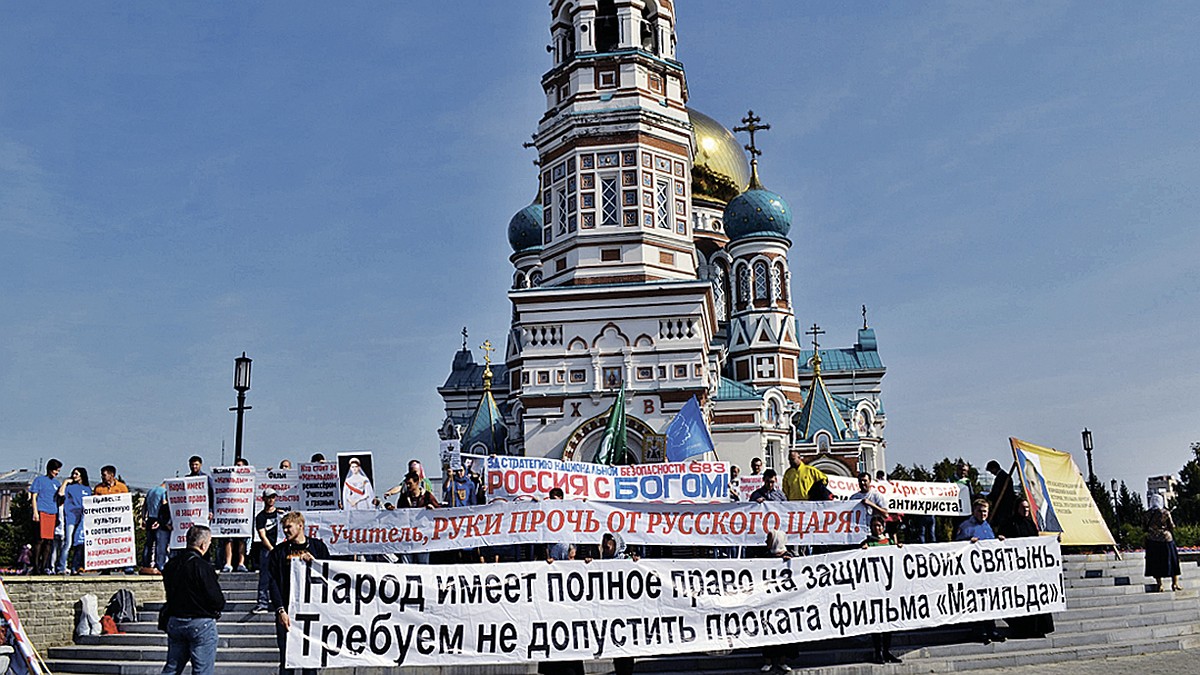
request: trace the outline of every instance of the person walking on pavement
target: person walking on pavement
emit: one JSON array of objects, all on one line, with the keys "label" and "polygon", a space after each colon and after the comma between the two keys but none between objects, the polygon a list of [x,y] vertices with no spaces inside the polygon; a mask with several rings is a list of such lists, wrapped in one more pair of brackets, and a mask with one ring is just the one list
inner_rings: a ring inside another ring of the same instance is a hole
[{"label": "person walking on pavement", "polygon": [[190,660],[193,675],[213,675],[219,636],[216,621],[225,605],[225,599],[214,570],[204,557],[211,546],[211,530],[203,525],[193,525],[187,532],[187,548],[168,563],[163,570],[163,581],[166,593],[166,601],[159,617],[159,627],[166,630],[168,637],[167,661],[162,671],[163,675],[180,675]]}]

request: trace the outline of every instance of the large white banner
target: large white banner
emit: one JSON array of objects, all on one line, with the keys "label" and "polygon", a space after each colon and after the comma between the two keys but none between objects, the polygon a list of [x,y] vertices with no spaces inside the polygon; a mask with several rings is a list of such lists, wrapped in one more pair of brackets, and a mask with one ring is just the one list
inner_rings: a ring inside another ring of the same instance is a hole
[{"label": "large white banner", "polygon": [[566,499],[587,499],[629,502],[711,503],[729,501],[729,465],[725,462],[696,462],[692,461],[621,466],[614,466],[540,458],[487,456],[485,476],[489,499],[546,498],[552,488],[562,488]]},{"label": "large white banner", "polygon": [[479,506],[439,509],[398,509],[391,511],[305,512],[308,535],[322,539],[336,555],[416,552],[514,544],[563,542],[598,542],[605,531],[620,534],[629,545],[765,546],[766,531],[778,528],[787,535],[789,544],[835,545],[858,544],[869,532],[869,517],[861,503],[844,501],[699,504],[622,503],[549,500],[540,502],[500,502]]},{"label": "large white banner", "polygon": [[83,497],[84,557],[84,567],[89,570],[131,567],[135,565],[136,553],[132,500],[128,493]]},{"label": "large white banner", "polygon": [[431,666],[609,658],[741,649],[1065,610],[1059,545],[1053,537],[873,548],[793,559],[568,561],[456,566],[395,565],[293,560],[286,667],[293,668]]},{"label": "large white banner", "polygon": [[256,478],[255,515],[263,509],[262,493],[269,488],[276,492],[275,506],[279,511],[303,510],[302,489],[298,470],[292,469],[284,469],[264,468],[257,471]]},{"label": "large white banner", "polygon": [[335,461],[321,463],[300,463],[300,478],[302,493],[302,510],[307,511],[336,510],[338,507],[340,486],[338,472],[338,465]]},{"label": "large white banner", "polygon": [[189,478],[166,479],[167,497],[170,508],[172,523],[172,535],[169,546],[170,549],[186,549],[186,533],[194,523],[208,526],[210,518],[208,487],[208,476],[202,475]]},{"label": "large white banner", "polygon": [[254,467],[248,466],[212,467],[211,475],[214,486],[214,503],[211,524],[213,537],[243,538],[252,536],[255,511],[255,493],[256,471]]},{"label": "large white banner", "polygon": [[[872,489],[882,494],[885,498],[889,512],[896,513],[953,516],[970,514],[970,492],[966,486],[955,483],[921,482],[910,481],[873,481]],[[859,488],[857,479],[839,476],[828,476],[828,484],[831,494],[840,499],[845,499],[858,492]]]}]

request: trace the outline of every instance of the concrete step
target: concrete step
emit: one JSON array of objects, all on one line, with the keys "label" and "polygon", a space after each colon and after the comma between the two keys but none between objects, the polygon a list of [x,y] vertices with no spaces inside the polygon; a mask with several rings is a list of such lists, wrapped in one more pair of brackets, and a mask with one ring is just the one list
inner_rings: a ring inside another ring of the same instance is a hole
[{"label": "concrete step", "polygon": [[[401,672],[407,675],[536,675],[536,664],[504,665],[461,667],[445,666],[390,668],[364,667],[331,671],[344,675],[396,675]],[[47,665],[52,673],[71,673],[75,675],[159,675],[165,663],[165,657],[159,662],[125,663],[108,662],[102,663],[86,660],[69,660],[65,659],[47,660]],[[277,671],[276,663],[219,661],[215,671],[220,675],[274,675]],[[588,672],[611,673],[612,669],[609,661],[593,662],[598,668],[593,671],[593,664],[589,664]],[[189,667],[183,672],[191,672]]]},{"label": "concrete step", "polygon": [[[165,642],[161,645],[116,645],[106,644],[99,646],[72,646],[51,648],[48,655],[50,659],[74,660],[115,661],[124,663],[137,662],[150,662],[165,663],[167,650]],[[277,661],[278,653],[275,649],[241,648],[222,648],[217,651],[217,664],[227,661],[234,662],[254,662]]]},{"label": "concrete step", "polygon": [[[76,646],[104,647],[115,646],[131,647],[138,646],[160,646],[165,648],[167,644],[167,637],[165,633],[128,633],[122,634],[94,636],[84,636],[76,639]],[[258,634],[224,634],[219,631],[219,648],[276,649],[275,632]]]},{"label": "concrete step", "polygon": [[1134,587],[1120,586],[1096,589],[1087,589],[1066,597],[1065,601],[1068,608],[1085,607],[1096,607],[1103,606],[1106,599],[1110,605],[1127,606],[1131,604],[1142,604],[1151,605],[1169,603],[1182,600],[1194,600],[1200,596],[1200,589],[1193,589],[1181,591],[1171,591],[1155,592],[1140,586]]},{"label": "concrete step", "polygon": [[1054,614],[1057,619],[1066,620],[1074,620],[1145,614],[1150,615],[1156,615],[1166,612],[1196,608],[1200,605],[1194,598],[1171,598],[1166,600],[1150,602],[1146,598],[1154,596],[1144,596],[1136,598],[1131,598],[1122,603],[1110,603],[1093,607],[1084,607],[1068,604],[1068,609]]},{"label": "concrete step", "polygon": [[[268,613],[265,618],[246,621],[234,621],[224,617],[218,621],[218,631],[220,635],[274,635],[274,621]],[[156,634],[165,636],[164,632],[158,630],[156,620],[154,621],[141,621],[121,624],[119,628],[129,634]]]}]

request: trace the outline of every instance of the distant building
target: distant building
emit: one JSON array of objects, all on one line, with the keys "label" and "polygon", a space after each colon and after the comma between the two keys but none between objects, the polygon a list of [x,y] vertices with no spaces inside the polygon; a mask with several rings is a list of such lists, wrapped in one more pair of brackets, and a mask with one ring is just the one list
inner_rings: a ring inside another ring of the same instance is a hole
[{"label": "distant building", "polygon": [[1147,478],[1147,494],[1159,493],[1163,494],[1165,503],[1169,505],[1173,499],[1177,496],[1176,489],[1178,482],[1174,475],[1168,474],[1168,475],[1154,476]]},{"label": "distant building", "polygon": [[[784,469],[788,450],[799,450],[807,462],[833,475],[886,469],[882,380],[886,372],[865,315],[852,347],[818,348],[819,327],[805,328],[795,315],[790,252],[804,260],[824,252],[792,247],[793,212],[783,197],[763,187],[757,169],[756,131],[769,129],[751,112],[736,130],[749,132],[750,160],[729,128],[689,107],[684,66],[677,60],[674,3],[621,0],[601,4],[551,1],[551,68],[541,79],[547,105],[532,141],[539,154],[536,198],[510,219],[507,236],[512,247],[511,328],[496,364],[478,364],[465,340],[439,393],[446,406],[441,438],[462,438],[462,451],[592,461],[603,438],[608,411],[619,391],[625,390],[629,461],[662,462],[666,426],[688,400],[696,396],[709,423],[719,457],[745,467],[757,456],[769,467]],[[803,284],[845,283],[807,276]],[[811,334],[812,349],[801,343]]]},{"label": "distant building", "polygon": [[12,501],[16,494],[22,492],[27,492],[33,480],[41,473],[22,468],[0,473],[0,522],[9,522],[11,518],[11,507]]}]

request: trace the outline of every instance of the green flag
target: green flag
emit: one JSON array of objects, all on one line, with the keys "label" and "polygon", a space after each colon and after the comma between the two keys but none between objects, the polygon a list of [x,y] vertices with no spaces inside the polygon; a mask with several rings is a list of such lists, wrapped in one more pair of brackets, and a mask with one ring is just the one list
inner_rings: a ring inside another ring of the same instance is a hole
[{"label": "green flag", "polygon": [[595,463],[607,465],[617,465],[625,463],[626,449],[626,439],[625,393],[623,386],[611,408],[605,431],[596,454]]}]

